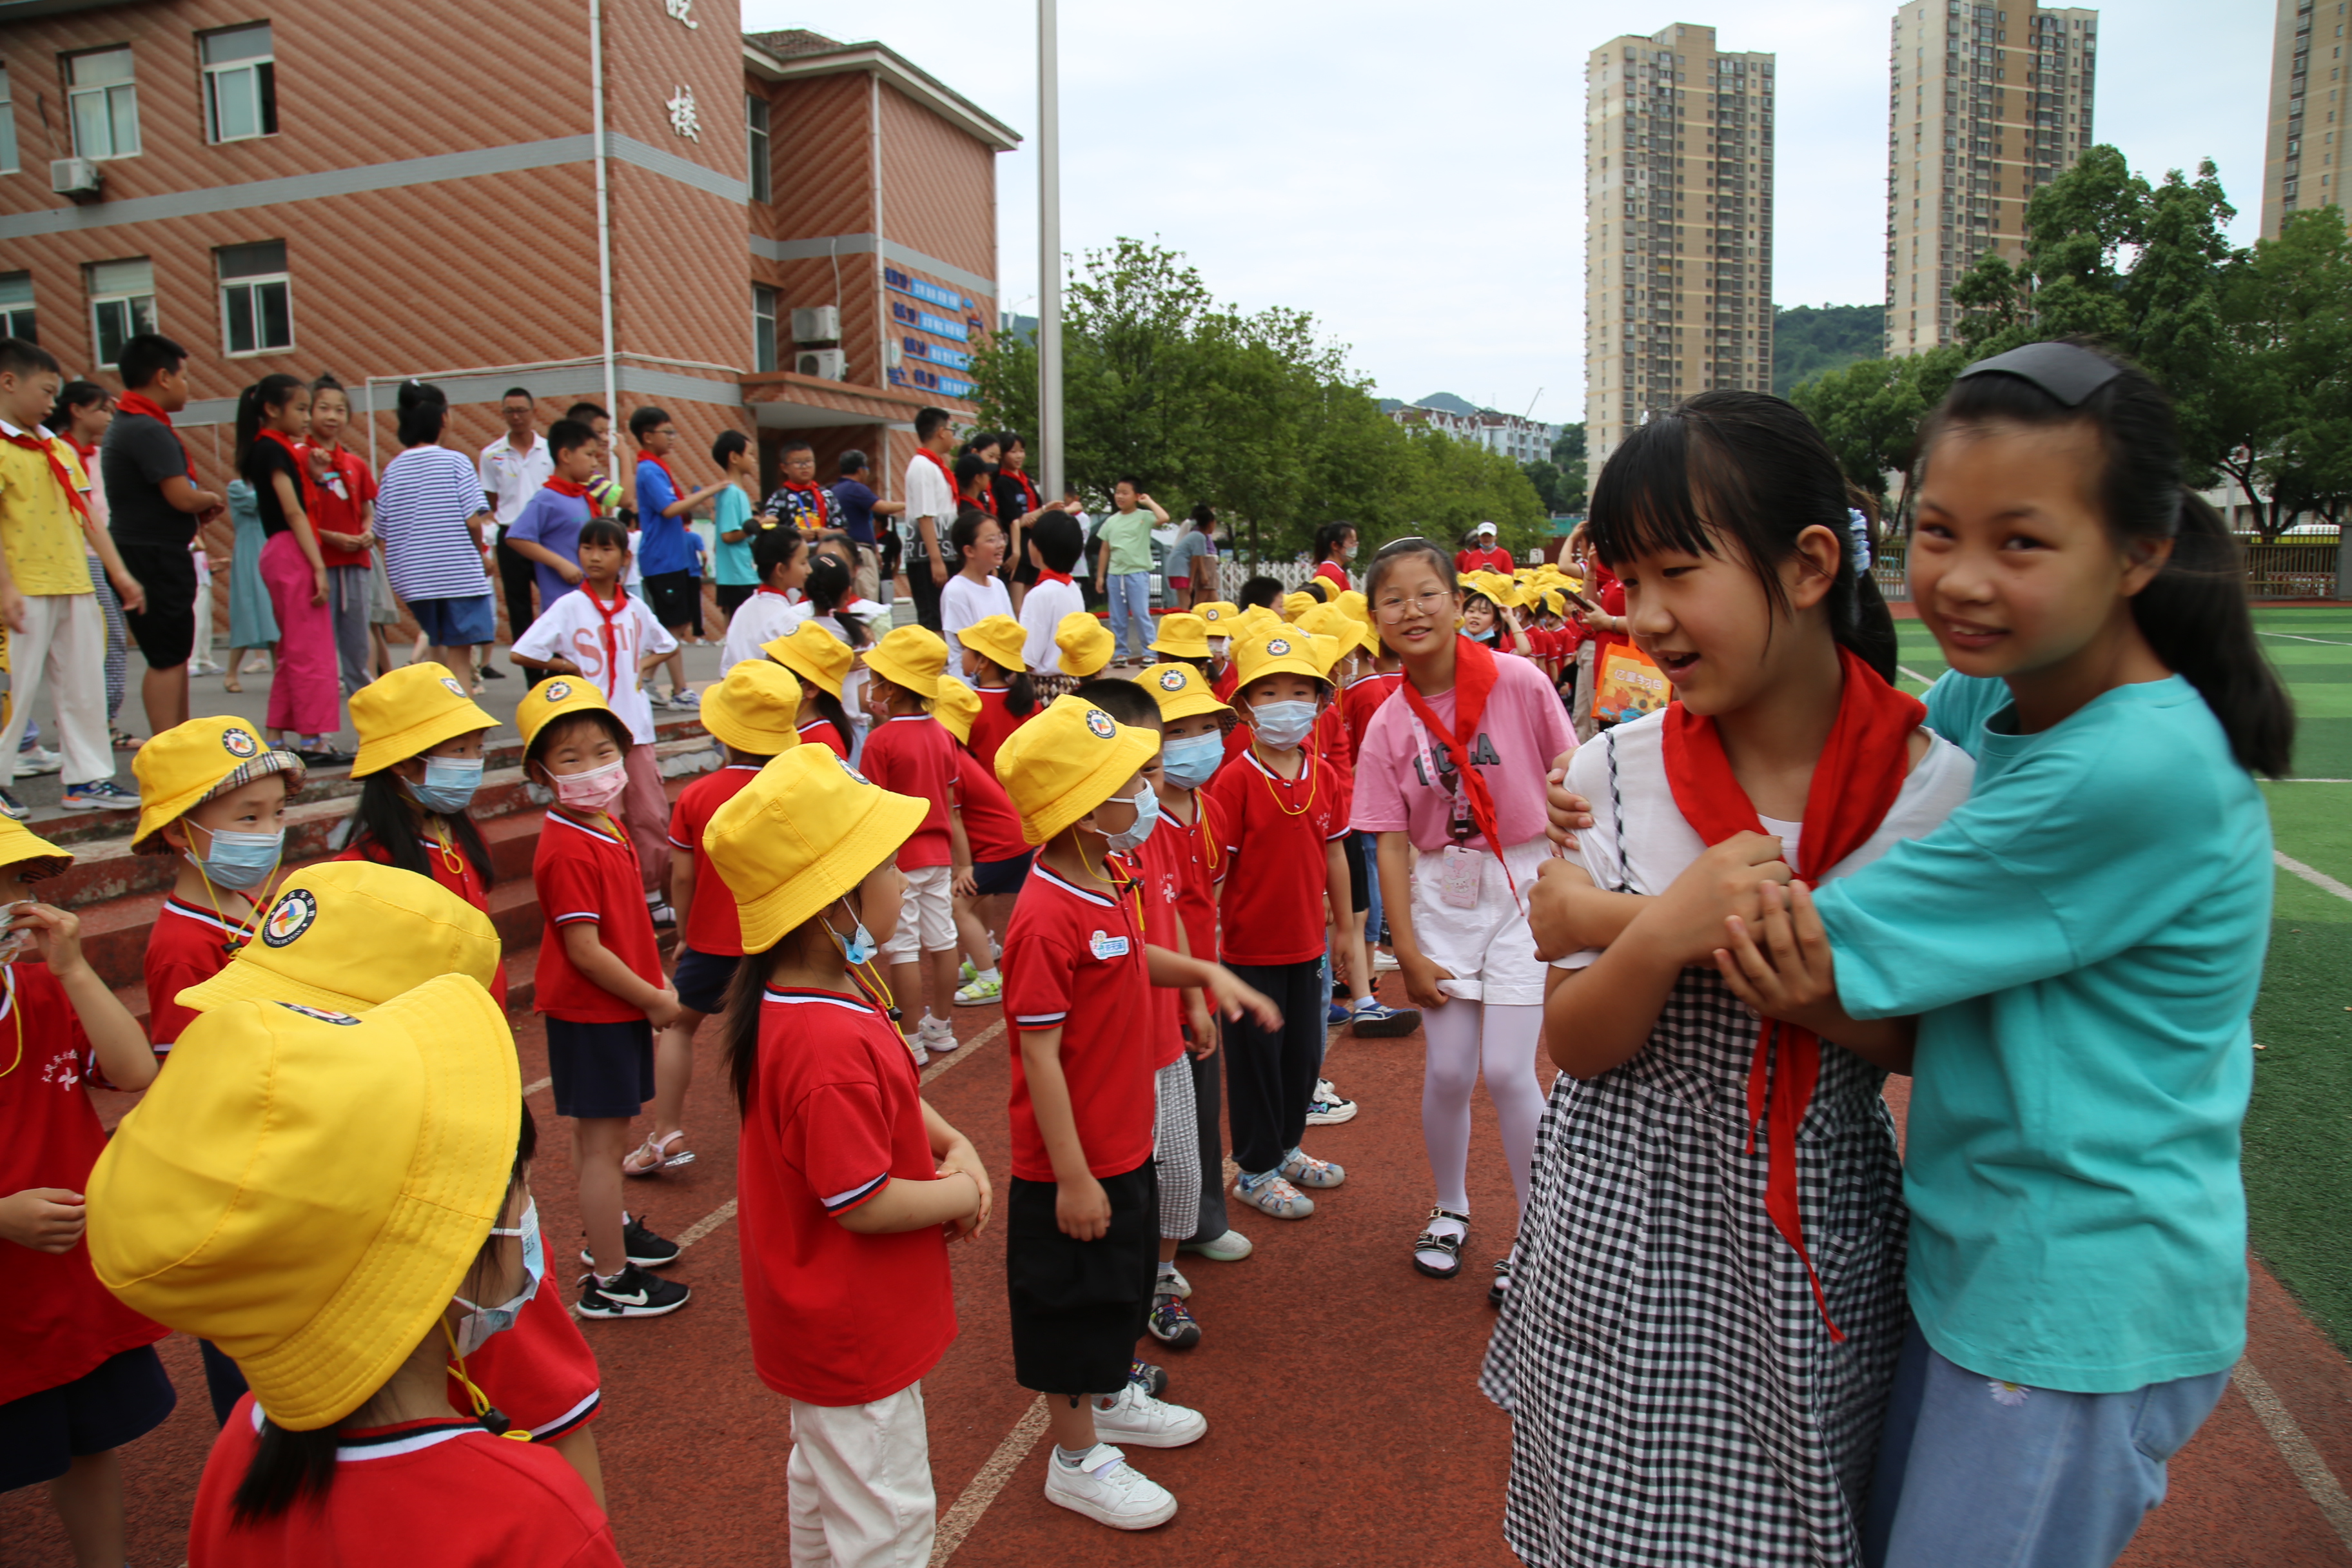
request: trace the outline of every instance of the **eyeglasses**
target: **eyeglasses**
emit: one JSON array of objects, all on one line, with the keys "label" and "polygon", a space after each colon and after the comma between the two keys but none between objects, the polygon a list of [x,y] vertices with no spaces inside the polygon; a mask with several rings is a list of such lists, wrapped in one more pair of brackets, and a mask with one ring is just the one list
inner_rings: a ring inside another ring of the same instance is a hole
[{"label": "eyeglasses", "polygon": [[1412,596],[1383,597],[1375,606],[1379,618],[1387,622],[1395,622],[1412,615],[1426,616],[1434,614],[1452,601],[1454,595],[1444,592],[1433,592]]}]

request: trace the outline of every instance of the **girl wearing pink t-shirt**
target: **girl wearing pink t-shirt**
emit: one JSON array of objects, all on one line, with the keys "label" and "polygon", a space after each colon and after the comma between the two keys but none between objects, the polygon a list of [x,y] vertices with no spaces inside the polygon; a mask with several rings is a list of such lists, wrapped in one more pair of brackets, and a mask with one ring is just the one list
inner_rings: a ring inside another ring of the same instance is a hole
[{"label": "girl wearing pink t-shirt", "polygon": [[[1383,645],[1402,661],[1404,681],[1368,724],[1357,762],[1352,827],[1377,835],[1381,896],[1402,977],[1413,1004],[1422,1009],[1427,1047],[1422,1120],[1436,1197],[1428,1226],[1413,1242],[1414,1268],[1434,1279],[1454,1279],[1470,1222],[1466,1186],[1471,1093],[1483,1070],[1522,1208],[1543,1099],[1535,1070],[1546,980],[1526,918],[1526,897],[1548,852],[1544,809],[1547,769],[1576,743],[1562,705],[1539,669],[1526,659],[1504,658],[1460,635],[1464,602],[1452,561],[1433,544],[1416,539],[1391,542],[1370,563],[1365,588]],[[1511,1258],[1497,1261],[1488,1300],[1499,1305],[1508,1286]]]}]

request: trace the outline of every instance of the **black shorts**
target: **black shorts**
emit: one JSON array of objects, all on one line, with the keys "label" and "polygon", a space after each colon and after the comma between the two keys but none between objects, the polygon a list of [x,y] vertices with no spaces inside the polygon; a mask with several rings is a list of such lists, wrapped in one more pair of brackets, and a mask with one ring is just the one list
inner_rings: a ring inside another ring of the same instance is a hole
[{"label": "black shorts", "polygon": [[575,1119],[634,1118],[655,1095],[651,1025],[645,1019],[606,1023],[575,1022],[551,1017],[546,1018],[550,1071],[555,1108],[560,1115]]},{"label": "black shorts", "polygon": [[709,954],[680,943],[674,975],[674,985],[683,1005],[709,1016],[722,1011],[730,984],[742,960],[739,955]]},{"label": "black shorts", "polygon": [[691,625],[695,612],[695,602],[699,591],[699,580],[688,572],[681,570],[675,572],[646,574],[643,581],[646,603],[659,625],[673,630]]},{"label": "black shorts", "polygon": [[740,606],[751,599],[757,590],[757,585],[749,584],[740,584],[720,583],[715,585],[716,601],[721,611],[731,617]]},{"label": "black shorts", "polygon": [[1032,850],[1014,858],[992,861],[975,862],[973,870],[976,891],[982,896],[1019,894],[1036,852]]},{"label": "black shorts", "polygon": [[1369,865],[1362,834],[1349,832],[1342,839],[1343,852],[1350,879],[1350,910],[1356,912],[1368,912],[1370,908],[1370,877],[1373,873]]},{"label": "black shorts", "polygon": [[66,1475],[72,1458],[105,1452],[130,1443],[160,1426],[175,1409],[176,1394],[154,1349],[150,1344],[120,1352],[73,1381],[0,1405],[0,1494]]},{"label": "black shorts", "polygon": [[117,541],[116,544],[126,569],[141,584],[147,605],[142,612],[125,612],[125,626],[148,666],[156,670],[187,665],[194,644],[197,579],[194,558],[186,546]]},{"label": "black shorts", "polygon": [[1060,1231],[1055,1218],[1057,1184],[1013,1178],[1007,1201],[1007,1275],[1016,1383],[1036,1392],[1063,1395],[1115,1393],[1123,1387],[1150,1310],[1157,1266],[1160,1229],[1156,1166],[1149,1158],[1134,1171],[1099,1180],[1112,1208],[1109,1230],[1095,1242],[1078,1242]]}]

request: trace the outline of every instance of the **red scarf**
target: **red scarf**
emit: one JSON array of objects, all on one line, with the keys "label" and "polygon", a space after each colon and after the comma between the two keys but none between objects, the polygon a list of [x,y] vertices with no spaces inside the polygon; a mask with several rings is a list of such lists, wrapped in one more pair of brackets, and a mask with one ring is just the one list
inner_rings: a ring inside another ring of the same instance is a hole
[{"label": "red scarf", "polygon": [[[128,390],[116,398],[118,415],[136,415],[152,418],[171,429],[173,422],[169,415],[142,393]],[[184,439],[174,430],[175,438],[179,440],[186,462],[191,484],[195,482],[196,466]]]},{"label": "red scarf", "polygon": [[1021,510],[1024,512],[1039,510],[1042,503],[1040,494],[1023,470],[1001,470],[1000,477],[1009,479],[1020,488],[1025,503]]},{"label": "red scarf", "polygon": [[[1839,648],[1843,682],[1836,721],[1811,775],[1798,851],[1790,868],[1811,883],[1874,835],[1902,790],[1909,766],[1908,736],[1925,721],[1924,704],[1893,689],[1850,650]],[[1759,1029],[1748,1087],[1748,1152],[1752,1153],[1755,1124],[1769,1114],[1766,1206],[1776,1228],[1803,1259],[1816,1300],[1834,1341],[1844,1337],[1829,1320],[1823,1295],[1802,1236],[1795,1157],[1795,1142],[1819,1079],[1821,1040],[1810,1030],[1767,1018]],[[1666,710],[1663,740],[1664,769],[1677,808],[1710,847],[1740,832],[1762,832],[1762,823],[1732,771],[1714,721],[1692,715],[1678,700]],[[1779,1072],[1773,1070],[1776,1042],[1781,1046]]]},{"label": "red scarf", "polygon": [[1038,582],[1041,585],[1045,584],[1059,584],[1066,585],[1071,584],[1073,581],[1072,577],[1067,574],[1056,572],[1049,568],[1039,567]]},{"label": "red scarf", "polygon": [[935,451],[927,447],[918,447],[917,457],[929,460],[940,472],[952,497],[959,493],[951,469],[945,460]]},{"label": "red scarf", "polygon": [[[1454,692],[1456,712],[1453,728],[1446,728],[1408,677],[1398,686],[1421,724],[1442,743],[1454,768],[1457,785],[1465,795],[1475,825],[1499,861],[1503,859],[1504,844],[1498,830],[1496,813],[1489,784],[1471,760],[1469,749],[1478,733],[1486,703],[1497,678],[1497,664],[1491,649],[1457,635]],[[1505,864],[1507,881],[1517,899],[1516,884]]]},{"label": "red scarf", "polygon": [[607,667],[605,691],[608,699],[617,692],[617,639],[614,625],[628,603],[625,584],[617,581],[614,585],[615,596],[609,607],[597,598],[593,585],[583,578],[579,586],[579,591],[596,611],[600,618],[600,638]]},{"label": "red scarf", "polygon": [[[688,493],[679,482],[666,458],[641,448],[637,454],[637,461],[640,465],[650,463],[659,468],[669,479],[675,499],[682,499]],[[647,520],[641,520],[641,524]]]},{"label": "red scarf", "polygon": [[293,465],[296,476],[295,486],[298,500],[307,510],[310,509],[310,495],[311,488],[307,463],[301,451],[290,437],[275,429],[264,428],[257,431],[257,438],[273,442],[284,450]]},{"label": "red scarf", "polygon": [[589,494],[588,486],[559,476],[553,476],[545,482],[544,488],[559,495],[574,499],[585,499]]},{"label": "red scarf", "polygon": [[830,493],[814,482],[803,483],[786,480],[782,483],[780,489],[799,493],[810,498],[810,511],[803,515],[814,515],[814,521],[811,527],[817,530],[824,529],[829,511]]},{"label": "red scarf", "polygon": [[47,438],[29,433],[20,432],[5,436],[7,442],[26,449],[39,452],[44,458],[53,477],[76,514],[87,521],[89,515],[86,499],[56,449],[57,437]]}]

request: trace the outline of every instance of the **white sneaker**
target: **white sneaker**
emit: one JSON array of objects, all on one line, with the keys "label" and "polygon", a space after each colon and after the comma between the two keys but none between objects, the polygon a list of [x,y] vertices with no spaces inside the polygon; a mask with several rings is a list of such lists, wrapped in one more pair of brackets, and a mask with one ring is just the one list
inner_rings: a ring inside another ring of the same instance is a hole
[{"label": "white sneaker", "polygon": [[1315,1204],[1276,1171],[1254,1177],[1244,1174],[1237,1180],[1233,1191],[1236,1199],[1273,1217],[1284,1219],[1302,1219],[1315,1213]]},{"label": "white sneaker", "polygon": [[1376,949],[1373,954],[1372,966],[1376,973],[1396,972],[1402,969],[1399,961],[1391,954]]},{"label": "white sneaker", "polygon": [[15,780],[60,772],[62,763],[61,753],[34,746],[21,749],[16,754],[12,775]]},{"label": "white sneaker", "polygon": [[929,1036],[919,1029],[918,1035],[901,1037],[908,1050],[915,1065],[919,1068],[927,1066],[930,1058],[927,1047]]},{"label": "white sneaker", "polygon": [[1162,1279],[1171,1282],[1165,1287],[1180,1299],[1189,1299],[1192,1293],[1192,1288],[1180,1270],[1171,1269]]},{"label": "white sneaker", "polygon": [[1339,1164],[1306,1155],[1301,1149],[1293,1149],[1278,1168],[1281,1175],[1298,1186],[1323,1189],[1335,1188],[1345,1181],[1345,1169]]},{"label": "white sneaker", "polygon": [[1208,1428],[1205,1417],[1196,1411],[1154,1398],[1137,1384],[1129,1381],[1114,1395],[1095,1399],[1093,1415],[1098,1439],[1113,1439],[1136,1446],[1164,1448],[1186,1446],[1204,1436]]},{"label": "white sneaker", "polygon": [[1121,1450],[1097,1441],[1076,1467],[1065,1464],[1057,1454],[1050,1454],[1045,1491],[1047,1500],[1115,1529],[1146,1530],[1165,1522],[1175,1515],[1178,1505],[1172,1495],[1128,1464]]},{"label": "white sneaker", "polygon": [[926,1047],[936,1057],[951,1054],[960,1047],[950,1022],[928,1016],[919,1026]]}]

